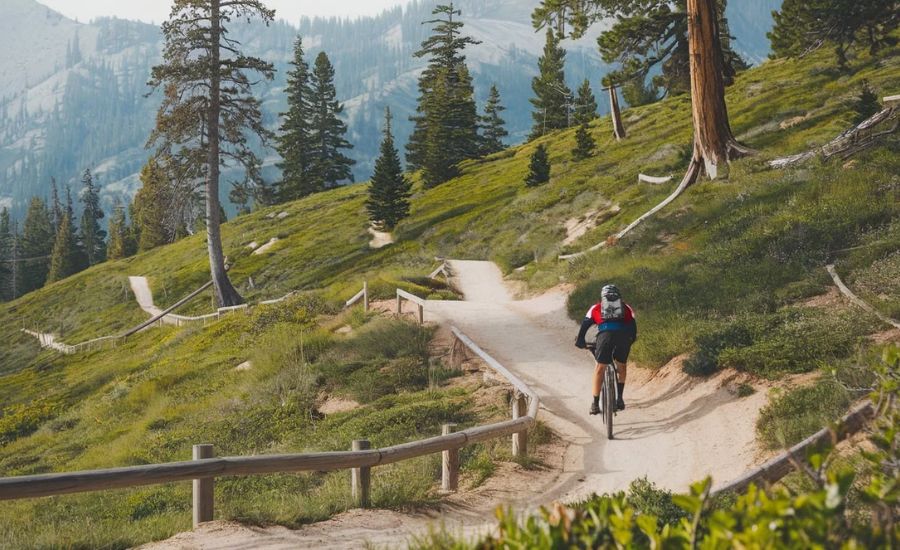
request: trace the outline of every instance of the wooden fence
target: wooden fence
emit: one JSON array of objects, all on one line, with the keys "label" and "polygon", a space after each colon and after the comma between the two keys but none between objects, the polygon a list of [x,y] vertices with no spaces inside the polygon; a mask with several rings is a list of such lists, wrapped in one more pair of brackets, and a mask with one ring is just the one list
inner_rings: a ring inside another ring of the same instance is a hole
[{"label": "wooden fence", "polygon": [[539,406],[539,397],[530,387],[504,367],[456,328],[452,327],[453,334],[465,345],[508,381],[515,388],[511,420],[454,431],[454,424],[443,425],[441,435],[426,439],[372,450],[367,440],[355,440],[350,451],[232,457],[215,457],[213,446],[209,444],[194,445],[193,460],[97,470],[0,478],[0,500],[21,499],[185,481],[193,481],[193,518],[195,524],[213,520],[214,481],[216,477],[256,475],[308,471],[330,471],[351,469],[352,492],[359,507],[368,506],[371,468],[437,453],[442,453],[442,488],[456,490],[458,482],[459,450],[467,445],[512,435],[512,447],[515,457],[527,454],[527,431],[534,426]]},{"label": "wooden fence", "polygon": [[834,429],[830,428],[823,429],[804,440],[762,465],[725,485],[714,490],[714,494],[729,492],[739,492],[745,489],[752,483],[775,483],[793,471],[799,463],[806,461],[807,452],[812,448],[818,447],[830,442],[837,443],[858,432],[874,417],[875,411],[873,405],[867,402],[854,409],[841,420]]},{"label": "wooden fence", "polygon": [[424,314],[425,300],[401,289],[397,289],[396,294],[396,312],[398,315],[403,313],[402,309],[403,299],[414,303],[417,307],[417,319],[420,324],[424,324]]},{"label": "wooden fence", "polygon": [[345,302],[345,307],[351,307],[362,300],[364,311],[369,312],[369,304],[368,283],[364,281],[363,288],[358,293],[351,298]]}]

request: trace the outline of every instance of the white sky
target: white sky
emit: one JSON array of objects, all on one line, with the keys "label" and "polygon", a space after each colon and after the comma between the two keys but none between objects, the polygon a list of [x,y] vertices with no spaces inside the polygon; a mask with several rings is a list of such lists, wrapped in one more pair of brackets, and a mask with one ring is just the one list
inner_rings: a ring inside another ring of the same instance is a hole
[{"label": "white sky", "polygon": [[[81,22],[87,22],[99,16],[116,16],[120,18],[160,23],[168,17],[171,6],[170,0],[37,0],[41,3],[73,19],[77,18]],[[303,16],[352,16],[376,14],[387,8],[405,3],[405,0],[263,0],[266,6],[276,10],[276,18],[295,23]]]}]

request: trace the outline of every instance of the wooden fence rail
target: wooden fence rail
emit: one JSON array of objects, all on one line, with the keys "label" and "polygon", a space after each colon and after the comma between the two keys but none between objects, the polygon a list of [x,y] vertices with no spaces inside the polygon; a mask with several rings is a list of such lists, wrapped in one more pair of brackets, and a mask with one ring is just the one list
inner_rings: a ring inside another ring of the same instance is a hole
[{"label": "wooden fence rail", "polygon": [[798,443],[786,451],[753,470],[721,487],[716,488],[712,493],[739,492],[747,488],[750,484],[762,482],[771,483],[777,482],[793,471],[798,463],[806,461],[806,453],[810,448],[820,446],[829,442],[836,442],[841,441],[858,432],[874,417],[875,411],[873,405],[867,402],[857,407],[839,421],[836,429],[825,428]]},{"label": "wooden fence rail", "polygon": [[212,445],[206,444],[194,446],[193,453],[194,460],[177,462],[64,473],[45,474],[0,478],[0,500],[22,499],[184,481],[193,481],[193,516],[195,525],[213,519],[214,478],[226,476],[240,476],[309,471],[354,470],[353,485],[358,505],[367,506],[371,468],[440,452],[444,458],[442,487],[452,490],[458,485],[459,449],[467,445],[508,436],[514,436],[514,445],[522,454],[527,450],[522,439],[534,425],[539,403],[537,394],[456,328],[452,327],[453,334],[516,388],[513,419],[454,432],[450,426],[442,426],[442,435],[379,449],[368,449],[366,440],[355,441],[351,451],[233,457],[215,457]]},{"label": "wooden fence rail", "polygon": [[408,292],[398,289],[396,290],[396,314],[402,314],[402,303],[404,299],[412,302],[417,305],[417,317],[419,324],[424,324],[424,314],[425,300]]},{"label": "wooden fence rail", "polygon": [[364,281],[363,288],[358,293],[351,298],[345,302],[345,307],[350,307],[362,300],[363,304],[364,311],[369,312],[369,304],[368,283]]}]

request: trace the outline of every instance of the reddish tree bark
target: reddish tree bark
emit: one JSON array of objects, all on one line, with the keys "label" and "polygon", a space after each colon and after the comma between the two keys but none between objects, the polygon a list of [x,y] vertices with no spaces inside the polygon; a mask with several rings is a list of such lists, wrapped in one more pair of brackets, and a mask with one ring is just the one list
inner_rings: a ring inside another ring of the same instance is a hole
[{"label": "reddish tree bark", "polygon": [[712,179],[727,177],[727,167],[730,160],[748,155],[753,152],[736,141],[730,127],[725,99],[725,86],[723,76],[723,60],[715,0],[687,0],[689,56],[693,124],[694,128],[694,149],[691,166],[686,175],[693,181],[700,174],[693,165],[702,163],[706,174]]}]

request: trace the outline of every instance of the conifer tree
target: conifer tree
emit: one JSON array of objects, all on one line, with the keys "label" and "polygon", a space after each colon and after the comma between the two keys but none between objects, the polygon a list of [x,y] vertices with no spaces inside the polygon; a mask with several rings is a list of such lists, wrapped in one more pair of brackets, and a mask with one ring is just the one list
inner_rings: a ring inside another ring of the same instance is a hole
[{"label": "conifer tree", "polygon": [[287,97],[288,111],[282,114],[283,120],[277,140],[277,149],[283,161],[277,166],[282,170],[282,178],[276,189],[276,201],[283,202],[294,200],[317,191],[310,178],[310,168],[313,145],[310,126],[312,118],[312,91],[309,66],[304,57],[302,37],[298,37],[295,43],[293,60],[291,61],[292,69],[287,76]]},{"label": "conifer tree", "polygon": [[659,88],[652,83],[646,83],[644,77],[640,75],[631,79],[624,83],[621,89],[623,97],[630,107],[635,107],[654,103],[660,99]]},{"label": "conifer tree", "polygon": [[69,212],[65,212],[57,230],[52,252],[51,256],[50,267],[47,279],[48,284],[61,280],[74,274],[79,270],[75,239],[76,239],[74,224],[72,220]]},{"label": "conifer tree", "polygon": [[176,172],[187,181],[203,177],[206,183],[205,194],[207,248],[217,303],[222,307],[241,304],[243,300],[228,278],[221,238],[219,189],[221,164],[227,159],[243,168],[251,182],[261,181],[259,173],[260,162],[247,138],[249,133],[265,142],[272,136],[263,123],[259,100],[252,95],[253,82],[246,72],[258,73],[270,81],[274,76],[273,64],[242,54],[239,43],[229,37],[227,25],[237,19],[249,21],[253,17],[267,24],[274,19],[274,11],[266,8],[261,0],[174,0],[170,18],[162,26],[165,41],[162,64],[153,68],[150,86],[164,91],[164,98],[157,117],[157,125],[148,143],[158,145],[157,154],[170,154]]},{"label": "conifer tree", "polygon": [[457,164],[464,160],[477,157],[481,151],[478,129],[479,118],[477,113],[471,76],[465,62],[464,48],[480,42],[462,34],[463,23],[457,19],[462,13],[451,4],[436,6],[432,13],[438,17],[423,23],[432,25],[432,34],[424,42],[414,56],[430,60],[419,81],[419,96],[416,115],[410,118],[416,124],[407,144],[407,163],[411,170],[424,169],[423,178],[427,186],[438,185],[458,174]]},{"label": "conifer tree", "polygon": [[501,103],[501,98],[495,83],[490,89],[489,96],[484,109],[484,114],[481,118],[481,128],[482,134],[481,139],[482,145],[481,154],[486,156],[492,154],[502,151],[505,147],[503,139],[509,135],[505,127],[506,121],[501,117],[501,113],[507,109]]},{"label": "conifer tree", "polygon": [[896,30],[900,24],[900,5],[894,0],[784,0],[779,11],[773,12],[774,26],[768,34],[775,57],[796,57],[827,44],[833,46],[838,65],[843,68],[847,65],[849,51],[857,46],[867,47],[871,55],[875,55],[883,48],[897,43]]},{"label": "conifer tree", "polygon": [[529,172],[526,177],[525,184],[530,187],[534,187],[540,185],[549,181],[550,177],[551,167],[546,148],[544,144],[539,144],[533,153],[530,158]]},{"label": "conifer tree", "polygon": [[572,153],[575,160],[583,160],[592,156],[596,145],[594,139],[590,133],[589,129],[589,125],[586,121],[579,124],[575,134],[576,146]]},{"label": "conifer tree", "polygon": [[577,95],[574,112],[574,123],[581,125],[588,124],[598,118],[598,105],[590,84],[589,80],[585,79],[577,91]]},{"label": "conifer tree", "polygon": [[58,231],[64,214],[59,197],[57,184],[55,178],[51,177],[51,196],[50,207],[52,215],[52,221],[54,232]]},{"label": "conifer tree", "polygon": [[311,119],[311,161],[309,174],[310,184],[316,192],[335,187],[339,181],[352,179],[351,166],[356,162],[342,153],[341,149],[351,149],[351,145],[344,137],[348,128],[340,117],[343,112],[343,106],[336,98],[336,91],[334,83],[335,72],[325,52],[321,52],[316,58],[311,80],[312,92]]},{"label": "conifer tree", "polygon": [[21,295],[43,287],[46,281],[49,268],[49,259],[55,239],[52,228],[51,216],[44,201],[37,197],[33,197],[29,205],[24,222],[21,244],[18,257],[20,278],[17,295]]},{"label": "conifer tree", "polygon": [[386,231],[390,231],[394,229],[399,221],[408,216],[410,207],[411,183],[403,173],[398,152],[395,145],[391,127],[392,117],[389,107],[385,115],[385,126],[380,155],[376,162],[373,176],[369,188],[369,196],[366,206],[370,219],[375,226]]},{"label": "conifer tree", "polygon": [[[603,60],[608,63],[621,63],[621,69],[610,73],[610,83],[620,87],[638,77],[642,84],[654,68],[659,68],[659,74],[653,78],[653,84],[663,88],[670,94],[690,92],[690,66],[689,62],[687,0],[649,0],[638,2],[631,0],[543,0],[532,16],[535,28],[556,28],[558,33],[568,31],[571,37],[580,38],[595,21],[613,19],[612,27],[601,35],[598,42]],[[731,47],[725,15],[726,0],[716,0],[723,63],[722,67],[724,83],[730,84],[735,74],[748,66]]]},{"label": "conifer tree", "polygon": [[129,248],[128,243],[129,235],[125,207],[120,202],[116,202],[109,223],[109,238],[107,250],[107,257],[111,260],[118,260],[129,256]]},{"label": "conifer tree", "polygon": [[565,82],[565,50],[561,47],[559,38],[553,30],[548,28],[546,35],[546,41],[543,54],[538,61],[539,75],[532,80],[532,87],[535,97],[530,100],[534,108],[532,115],[534,121],[529,140],[542,136],[551,131],[570,127],[570,106],[572,95]]},{"label": "conifer tree", "polygon": [[156,159],[150,159],[142,169],[140,176],[142,185],[134,197],[132,209],[132,224],[136,229],[138,250],[145,251],[172,242],[171,231],[167,224],[167,211],[169,203],[169,191],[165,172]]},{"label": "conifer tree", "polygon": [[863,80],[860,86],[860,91],[854,103],[853,107],[856,114],[855,121],[857,124],[862,122],[879,112],[882,108],[877,95],[867,80]]},{"label": "conifer tree", "polygon": [[101,227],[100,220],[104,218],[104,213],[100,205],[98,190],[93,181],[93,177],[89,169],[85,169],[82,179],[83,187],[80,197],[83,207],[79,234],[81,246],[84,251],[88,266],[93,266],[105,260],[106,250],[106,245],[105,241],[106,233]]},{"label": "conifer tree", "polygon": [[12,256],[12,246],[13,240],[11,219],[8,208],[5,207],[0,210],[0,301],[6,301],[11,299],[11,295],[10,288],[12,280],[13,269],[15,269],[15,263]]}]

